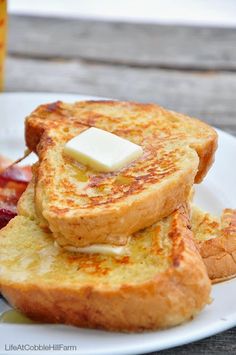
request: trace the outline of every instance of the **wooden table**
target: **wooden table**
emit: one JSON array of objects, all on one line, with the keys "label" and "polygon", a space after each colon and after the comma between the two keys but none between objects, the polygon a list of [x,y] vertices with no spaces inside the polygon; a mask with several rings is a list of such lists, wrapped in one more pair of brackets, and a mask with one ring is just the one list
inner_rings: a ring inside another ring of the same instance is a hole
[{"label": "wooden table", "polygon": [[[134,24],[99,22],[93,21],[11,16],[9,23],[9,53],[7,65],[6,91],[37,91],[62,92],[84,94],[147,102],[155,102],[168,108],[200,118],[236,136],[236,29],[224,29],[177,26],[164,26],[145,24]],[[236,328],[213,337],[192,344],[161,352],[159,354],[171,355],[182,354],[236,354]]]}]

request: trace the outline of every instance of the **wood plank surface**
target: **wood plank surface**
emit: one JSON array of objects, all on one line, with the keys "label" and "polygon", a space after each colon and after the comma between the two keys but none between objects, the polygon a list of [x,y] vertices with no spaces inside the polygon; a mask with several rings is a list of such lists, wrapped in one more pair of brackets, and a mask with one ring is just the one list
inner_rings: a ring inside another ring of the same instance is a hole
[{"label": "wood plank surface", "polygon": [[175,70],[154,69],[126,67],[83,62],[78,60],[62,61],[15,58],[10,57],[7,66],[7,76],[6,91],[40,91],[61,92],[80,93],[127,100],[134,100],[146,102],[155,102],[168,108],[200,118],[212,124],[229,132],[236,134],[236,102],[235,98],[236,86],[236,74],[225,72],[182,72]]},{"label": "wood plank surface", "polygon": [[82,20],[12,16],[10,20],[9,33],[9,52],[13,54],[34,56],[42,58],[54,57],[84,59],[116,64],[137,65],[147,67],[151,66],[168,68],[226,70],[236,70],[236,29],[191,27],[185,26],[168,26],[145,24],[136,24]]},{"label": "wood plank surface", "polygon": [[[155,102],[168,108],[200,118],[216,126],[236,135],[236,29],[224,28],[207,28],[180,26],[167,26],[144,24],[112,23],[99,21],[28,17],[24,16],[10,16],[9,37],[9,53],[7,62],[6,91],[41,91],[85,94],[146,102]],[[157,353],[161,355],[236,354],[236,327],[218,335],[195,343]]]},{"label": "wood plank surface", "polygon": [[235,45],[236,29],[222,29],[175,26],[164,26],[145,24],[133,24],[50,18],[42,18],[19,16],[11,16],[9,31],[9,53],[6,88],[7,91],[40,91],[81,93],[85,94],[110,97],[126,100],[135,100],[145,102],[155,102],[168,108],[200,118],[231,133],[236,135],[236,49]]}]

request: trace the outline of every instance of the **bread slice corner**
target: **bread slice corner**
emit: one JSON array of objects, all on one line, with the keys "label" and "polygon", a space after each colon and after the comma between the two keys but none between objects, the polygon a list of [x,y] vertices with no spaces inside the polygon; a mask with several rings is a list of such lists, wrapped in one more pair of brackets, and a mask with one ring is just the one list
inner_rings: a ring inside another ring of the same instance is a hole
[{"label": "bread slice corner", "polygon": [[192,207],[192,230],[199,249],[200,253],[207,268],[209,276],[213,283],[214,283],[226,280],[236,276],[236,209],[224,209],[220,219],[208,213],[201,210],[195,206]]}]

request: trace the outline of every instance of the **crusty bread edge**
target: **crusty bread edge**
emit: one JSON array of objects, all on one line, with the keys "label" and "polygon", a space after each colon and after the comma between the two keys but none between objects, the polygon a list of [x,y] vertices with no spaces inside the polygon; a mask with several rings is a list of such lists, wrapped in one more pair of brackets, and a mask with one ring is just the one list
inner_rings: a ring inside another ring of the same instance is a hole
[{"label": "crusty bread edge", "polygon": [[198,247],[201,255],[206,266],[208,271],[208,274],[213,283],[221,282],[227,280],[236,276],[236,210],[230,209],[225,209],[222,214],[221,223],[220,236],[218,237],[201,242],[198,243]]},{"label": "crusty bread edge", "polygon": [[192,117],[173,111],[167,111],[172,115],[180,118],[188,120],[189,119],[202,129],[208,131],[208,136],[204,143],[205,144],[194,142],[190,145],[197,153],[199,157],[199,163],[198,170],[197,174],[195,178],[195,183],[201,183],[204,178],[207,174],[213,163],[214,163],[215,155],[218,145],[218,135],[214,128],[202,121],[196,118]]},{"label": "crusty bread edge", "polygon": [[201,183],[211,167],[213,165],[215,157],[215,153],[217,149],[218,145],[218,139],[217,134],[214,130],[213,132],[216,134],[211,133],[213,134],[209,140],[205,142],[204,146],[196,145],[195,146],[196,151],[199,157],[199,163],[198,172],[195,178],[195,183]]}]

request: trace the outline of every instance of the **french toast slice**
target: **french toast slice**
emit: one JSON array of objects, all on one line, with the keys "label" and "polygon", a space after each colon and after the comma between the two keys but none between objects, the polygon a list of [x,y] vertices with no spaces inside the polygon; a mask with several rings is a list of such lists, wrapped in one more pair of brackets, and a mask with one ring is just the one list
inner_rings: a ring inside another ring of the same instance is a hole
[{"label": "french toast slice", "polygon": [[[87,254],[68,252],[56,245],[51,233],[42,230],[36,220],[21,216],[15,217],[5,228],[0,231],[0,291],[11,305],[33,319],[42,322],[71,324],[76,326],[121,331],[139,331],[171,327],[186,321],[197,315],[209,301],[211,287],[205,266],[194,244],[189,226],[188,209],[184,204],[170,216],[142,231],[135,233],[129,241],[127,255],[119,256],[113,256],[97,254]],[[32,190],[28,190],[25,197],[23,207],[32,206],[31,202],[27,203],[26,196],[30,197]],[[33,210],[28,213],[33,216]]]},{"label": "french toast slice", "polygon": [[[37,153],[39,157],[39,164],[36,176],[35,201],[37,214],[41,220],[41,226],[48,226],[59,244],[63,246],[74,246],[79,247],[99,243],[119,245],[124,245],[131,234],[165,217],[174,211],[179,205],[185,201],[196,176],[196,182],[201,180],[212,162],[217,142],[217,136],[213,129],[200,121],[167,111],[155,105],[106,101],[97,102],[80,102],[72,105],[59,102],[41,106],[32,113],[26,120],[26,142],[29,148]],[[66,142],[91,126],[95,126],[107,130],[142,146],[144,150],[143,156],[130,165],[117,172],[104,174],[92,170],[82,165],[76,163],[63,154],[63,149]]]},{"label": "french toast slice", "polygon": [[192,215],[191,220],[192,228],[200,253],[207,268],[209,276],[213,283],[226,280],[236,276],[236,209],[224,209],[221,218],[215,217],[208,213],[201,210],[194,205],[192,208]]}]

